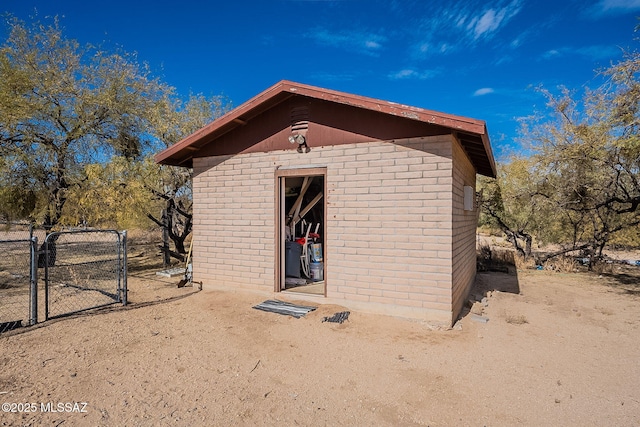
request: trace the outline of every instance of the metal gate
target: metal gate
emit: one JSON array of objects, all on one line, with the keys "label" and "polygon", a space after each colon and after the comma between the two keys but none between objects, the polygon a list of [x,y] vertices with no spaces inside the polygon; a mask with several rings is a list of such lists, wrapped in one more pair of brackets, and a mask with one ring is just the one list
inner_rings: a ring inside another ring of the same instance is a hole
[{"label": "metal gate", "polygon": [[38,268],[44,270],[45,298],[45,320],[117,303],[126,305],[127,295],[126,232],[120,233],[114,230],[82,230],[49,233],[39,251],[37,262]]},{"label": "metal gate", "polygon": [[[2,232],[4,240],[0,240],[0,333],[27,325],[34,325],[37,320],[37,286],[35,264],[35,255],[37,248],[37,238],[20,238],[20,232]],[[11,236],[15,239],[6,239]]]}]

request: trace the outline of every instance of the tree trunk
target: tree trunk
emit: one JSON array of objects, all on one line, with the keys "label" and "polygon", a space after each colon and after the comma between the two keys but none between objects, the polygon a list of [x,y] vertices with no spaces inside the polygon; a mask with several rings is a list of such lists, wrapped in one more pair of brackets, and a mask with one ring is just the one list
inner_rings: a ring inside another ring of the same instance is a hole
[{"label": "tree trunk", "polygon": [[[592,247],[591,243],[587,243],[579,246],[573,246],[569,248],[562,249],[562,250],[547,254],[544,256],[538,259],[538,263],[542,263],[548,260],[557,256],[580,250],[586,249]],[[591,259],[594,257],[590,257]]]},{"label": "tree trunk", "polygon": [[525,237],[525,242],[526,244],[525,249],[526,257],[527,257],[531,256],[532,250],[532,236],[528,234],[522,233]]},{"label": "tree trunk", "polygon": [[[187,253],[185,246],[185,241],[192,229],[192,215],[175,206],[175,202],[170,199],[167,202],[167,208],[163,209],[161,218],[158,220],[152,215],[148,213],[147,217],[162,228],[163,236],[163,244],[161,248],[163,252],[165,266],[168,265],[171,256],[178,259],[181,253],[183,255]],[[180,223],[176,224],[176,220],[177,216],[184,217],[184,225],[180,228]],[[175,252],[170,250],[169,245],[169,241],[173,242],[175,248]],[[179,256],[175,256],[174,254],[178,254]]]},{"label": "tree trunk", "polygon": [[163,248],[162,253],[163,251],[163,265],[165,268],[169,266],[171,260],[170,256],[169,239],[169,217],[167,209],[163,209],[161,217],[162,224]]}]

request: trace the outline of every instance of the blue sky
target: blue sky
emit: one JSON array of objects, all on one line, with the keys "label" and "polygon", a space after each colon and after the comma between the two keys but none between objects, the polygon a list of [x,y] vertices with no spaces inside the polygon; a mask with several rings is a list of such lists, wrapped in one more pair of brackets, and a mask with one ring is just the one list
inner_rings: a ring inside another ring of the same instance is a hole
[{"label": "blue sky", "polygon": [[237,106],[282,79],[289,80],[429,109],[486,120],[496,156],[504,155],[517,136],[518,119],[543,108],[544,100],[533,88],[541,85],[553,91],[560,84],[576,90],[600,84],[594,72],[622,58],[622,49],[635,49],[637,45],[635,29],[640,15],[640,0],[495,0],[491,1],[367,0],[157,1],[0,0],[0,10],[26,20],[36,11],[40,19],[53,15],[60,16],[67,35],[84,43],[103,43],[137,53],[139,60],[147,62],[155,73],[182,94],[225,95]]}]

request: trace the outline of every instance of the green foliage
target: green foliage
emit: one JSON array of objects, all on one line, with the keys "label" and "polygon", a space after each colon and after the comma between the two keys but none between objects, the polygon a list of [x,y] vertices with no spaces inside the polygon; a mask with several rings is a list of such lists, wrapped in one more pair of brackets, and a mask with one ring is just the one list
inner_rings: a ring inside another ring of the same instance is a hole
[{"label": "green foliage", "polygon": [[607,84],[593,91],[588,91],[580,103],[574,100],[569,92],[564,90],[559,97],[546,93],[556,118],[536,128],[529,136],[536,144],[536,153],[533,157],[542,176],[538,183],[539,191],[545,195],[550,206],[562,213],[563,224],[568,235],[562,236],[576,246],[587,241],[593,253],[601,254],[603,248],[615,235],[633,228],[640,222],[640,189],[638,173],[640,166],[638,138],[638,56],[634,55],[611,67],[606,73],[613,77]]},{"label": "green foliage", "polygon": [[0,218],[6,221],[10,221],[28,219],[30,215],[35,209],[37,201],[37,195],[32,191],[25,191],[23,187],[18,185],[2,185],[0,188]]},{"label": "green foliage", "polygon": [[223,96],[206,97],[200,94],[196,95],[191,94],[185,102],[177,98],[168,96],[163,99],[162,107],[155,116],[151,118],[151,123],[155,133],[163,144],[167,147],[174,144],[203,127],[216,118],[220,116],[230,109],[230,103]]},{"label": "green foliage", "polygon": [[[483,193],[483,201],[485,205],[484,215],[486,215],[485,221],[499,227],[498,221],[503,221],[510,224],[515,229],[525,230],[530,228],[535,218],[535,208],[532,204],[530,194],[535,191],[531,186],[533,181],[530,172],[531,163],[529,159],[522,157],[513,157],[508,163],[498,164],[498,174],[495,180],[484,177],[480,178],[480,187]],[[487,215],[488,213],[493,213],[496,215]]]},{"label": "green foliage", "polygon": [[539,229],[539,222],[541,205],[537,201],[534,177],[532,175],[532,163],[529,158],[513,156],[510,162],[498,165],[497,179],[482,177],[479,181],[482,193],[481,214],[481,221],[491,226],[496,227],[504,232],[517,250],[527,257],[531,253],[532,238],[531,233]]},{"label": "green foliage", "polygon": [[533,234],[539,241],[567,245],[567,250],[584,249],[599,257],[607,243],[619,242],[638,245],[638,225],[640,221],[640,141],[638,134],[640,123],[640,83],[637,76],[640,71],[640,53],[626,55],[624,60],[612,66],[603,73],[609,80],[596,90],[587,90],[581,100],[565,88],[558,95],[542,89],[548,101],[550,115],[527,122],[521,132],[522,139],[528,143],[532,155],[526,159],[514,158],[500,168],[497,180],[485,183],[483,213],[508,234],[521,235]]},{"label": "green foliage", "polygon": [[[173,241],[177,253],[182,254],[186,253],[184,243],[192,228],[192,170],[187,168],[168,166],[158,166],[158,172],[151,181],[147,175],[144,186],[152,192],[156,200],[164,201],[164,214],[159,215],[149,212],[146,216],[159,226],[165,229],[169,237]],[[228,110],[230,106],[223,97],[206,98],[201,95],[191,95],[186,103],[175,100],[166,99],[164,116],[158,116],[159,120],[153,124],[161,140],[168,146],[181,140],[204,126]]]},{"label": "green foliage", "polygon": [[86,165],[84,169],[85,179],[81,186],[72,187],[68,194],[68,200],[60,220],[61,224],[75,226],[82,224],[121,229],[136,228],[149,229],[153,224],[147,217],[147,212],[161,209],[159,202],[153,198],[152,193],[145,187],[145,179],[152,179],[158,176],[160,168],[148,157],[139,162],[122,156],[112,157],[109,163],[97,163]]},{"label": "green foliage", "polygon": [[[10,36],[0,47],[0,200],[0,215],[15,218],[28,218],[43,223],[48,228],[59,225],[75,225],[85,222],[93,226],[146,226],[152,223],[148,212],[158,212],[169,200],[185,214],[190,215],[190,171],[182,168],[159,167],[150,159],[151,154],[180,140],[221,114],[228,108],[221,97],[208,98],[194,94],[184,103],[175,94],[173,88],[153,77],[146,65],[138,63],[135,55],[120,51],[109,53],[92,46],[81,46],[77,41],[66,38],[56,17],[47,25],[36,21],[29,23],[10,17],[6,20]],[[183,232],[190,232],[190,222]]]},{"label": "green foliage", "polygon": [[134,56],[124,53],[109,54],[91,47],[81,47],[76,41],[65,38],[56,18],[49,27],[34,21],[30,26],[16,19],[8,19],[9,37],[0,48],[0,155],[8,161],[15,176],[27,177],[31,188],[38,194],[36,213],[49,226],[55,226],[61,218],[70,190],[82,185],[85,165],[106,160],[114,154],[134,159],[157,142],[150,137],[149,126],[157,117],[171,88],[151,77],[148,69],[137,63]]},{"label": "green foliage", "polygon": [[610,241],[610,245],[625,248],[640,248],[640,226],[635,226],[621,233],[617,233],[612,237]]},{"label": "green foliage", "polygon": [[19,176],[13,173],[12,165],[7,158],[0,157],[0,220],[10,221],[28,219],[36,207],[37,197],[32,188],[30,188],[28,181],[25,176]]}]

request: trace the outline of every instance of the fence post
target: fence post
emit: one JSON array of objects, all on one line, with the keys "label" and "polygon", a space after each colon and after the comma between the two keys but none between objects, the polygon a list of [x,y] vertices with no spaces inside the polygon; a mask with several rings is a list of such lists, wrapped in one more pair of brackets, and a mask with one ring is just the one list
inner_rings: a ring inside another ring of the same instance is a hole
[{"label": "fence post", "polygon": [[38,305],[37,301],[38,297],[37,276],[37,264],[38,242],[37,237],[32,237],[32,230],[30,230],[31,237],[30,238],[30,314],[29,325],[35,325],[38,321]]},{"label": "fence post", "polygon": [[[48,240],[51,235],[50,233],[46,235],[44,241],[42,255],[44,271],[44,285],[45,293],[44,291],[45,303],[45,321],[49,321],[49,271],[48,267],[49,261]],[[40,260],[40,254],[39,257]]]},{"label": "fence post", "polygon": [[127,268],[127,232],[125,229],[122,233],[123,258],[122,275],[123,275],[122,284],[122,305],[125,306],[127,305],[127,273],[128,275]]}]

